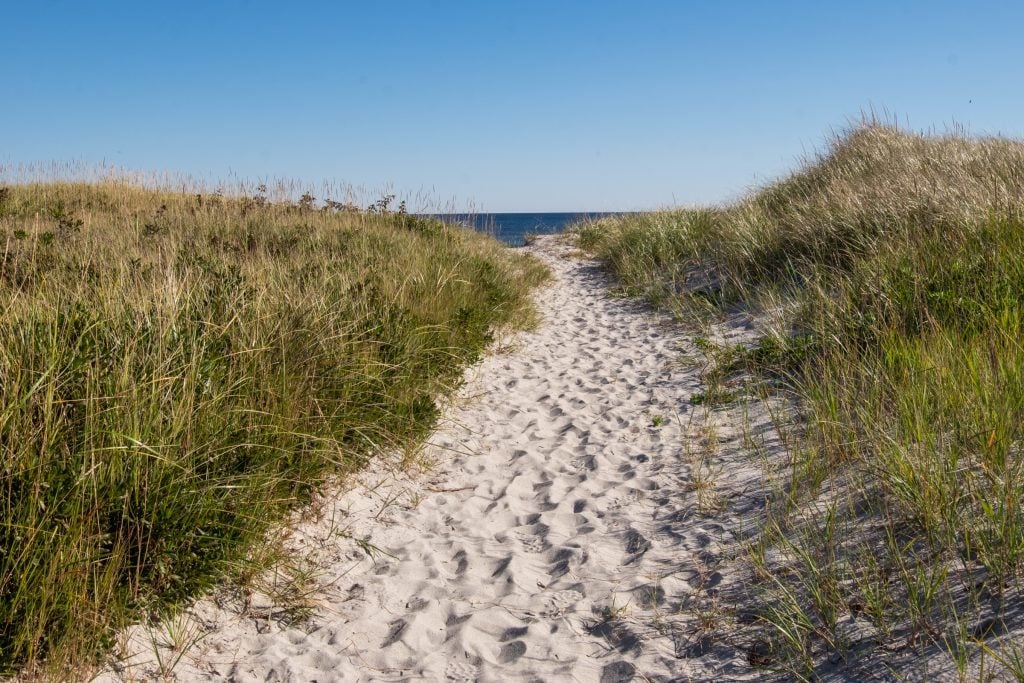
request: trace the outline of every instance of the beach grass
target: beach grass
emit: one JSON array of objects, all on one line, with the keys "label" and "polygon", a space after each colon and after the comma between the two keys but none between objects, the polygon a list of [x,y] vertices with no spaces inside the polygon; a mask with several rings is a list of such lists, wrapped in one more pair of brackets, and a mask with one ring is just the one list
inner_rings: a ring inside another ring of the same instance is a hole
[{"label": "beach grass", "polygon": [[576,226],[578,245],[606,262],[628,293],[643,296],[689,320],[707,320],[741,308],[768,322],[758,346],[720,349],[718,372],[753,372],[797,396],[802,428],[789,456],[788,499],[752,545],[750,560],[760,580],[761,617],[773,655],[765,660],[800,678],[812,678],[826,662],[849,662],[878,650],[944,654],[962,679],[997,669],[1020,674],[1019,652],[1004,635],[1024,623],[1019,604],[1024,556],[1024,141],[995,137],[971,137],[960,131],[920,135],[869,119],[835,136],[825,150],[806,160],[798,170],[727,206],[625,215]]},{"label": "beach grass", "polygon": [[359,468],[374,453],[408,446],[427,435],[438,415],[437,400],[460,385],[463,369],[485,350],[496,328],[529,325],[534,318],[527,294],[548,276],[540,262],[501,246],[489,237],[394,210],[388,197],[366,210],[306,195],[295,201],[269,201],[263,186],[245,194],[146,187],[116,178],[79,183],[41,179],[0,187],[0,515],[0,671],[37,670],[54,675],[101,655],[118,630],[139,619],[153,619],[239,570],[266,532],[325,485]]}]

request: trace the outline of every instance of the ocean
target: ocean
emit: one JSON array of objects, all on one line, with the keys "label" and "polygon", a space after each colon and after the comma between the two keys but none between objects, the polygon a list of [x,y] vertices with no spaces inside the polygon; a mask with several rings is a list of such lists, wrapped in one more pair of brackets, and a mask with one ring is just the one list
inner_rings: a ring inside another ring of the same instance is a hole
[{"label": "ocean", "polygon": [[602,212],[576,212],[574,213],[485,213],[469,215],[465,214],[447,214],[434,216],[446,222],[459,223],[490,234],[499,240],[513,246],[523,246],[526,235],[552,234],[561,232],[568,226],[578,221],[617,214]]}]

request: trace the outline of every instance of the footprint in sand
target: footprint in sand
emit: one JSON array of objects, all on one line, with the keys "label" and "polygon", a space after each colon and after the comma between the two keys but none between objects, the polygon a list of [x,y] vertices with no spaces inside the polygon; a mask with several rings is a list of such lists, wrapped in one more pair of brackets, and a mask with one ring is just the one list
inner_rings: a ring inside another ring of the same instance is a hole
[{"label": "footprint in sand", "polygon": [[546,617],[550,618],[555,617],[560,617],[569,612],[574,611],[574,606],[586,597],[583,593],[577,590],[564,590],[552,593],[545,597],[545,606],[541,614]]},{"label": "footprint in sand", "polygon": [[520,537],[520,543],[524,551],[528,553],[535,554],[542,553],[547,547],[546,542],[542,539],[532,535],[524,535]]},{"label": "footprint in sand", "polygon": [[444,671],[445,680],[455,683],[474,683],[479,680],[479,668],[468,662],[459,660],[449,661]]}]

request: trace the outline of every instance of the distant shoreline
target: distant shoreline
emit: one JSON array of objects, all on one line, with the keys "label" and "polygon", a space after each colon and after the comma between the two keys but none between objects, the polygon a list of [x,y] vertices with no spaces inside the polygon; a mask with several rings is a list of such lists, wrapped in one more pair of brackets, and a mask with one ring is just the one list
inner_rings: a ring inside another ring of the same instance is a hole
[{"label": "distant shoreline", "polygon": [[618,212],[507,212],[485,213],[452,213],[426,214],[447,223],[460,224],[490,234],[499,240],[513,246],[523,246],[527,235],[554,234],[564,231],[566,227],[580,221],[597,219],[610,216],[620,216],[634,212],[622,211]]}]

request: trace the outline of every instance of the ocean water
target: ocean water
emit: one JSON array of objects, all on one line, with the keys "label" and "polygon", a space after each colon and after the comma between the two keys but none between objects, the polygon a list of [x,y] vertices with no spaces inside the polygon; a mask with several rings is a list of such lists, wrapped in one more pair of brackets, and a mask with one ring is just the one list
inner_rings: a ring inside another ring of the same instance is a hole
[{"label": "ocean water", "polygon": [[450,214],[434,216],[447,222],[462,224],[493,235],[498,239],[512,246],[522,246],[526,235],[561,233],[567,226],[582,220],[593,219],[616,214],[601,212],[577,212],[575,213],[486,213],[469,215],[465,214]]}]

